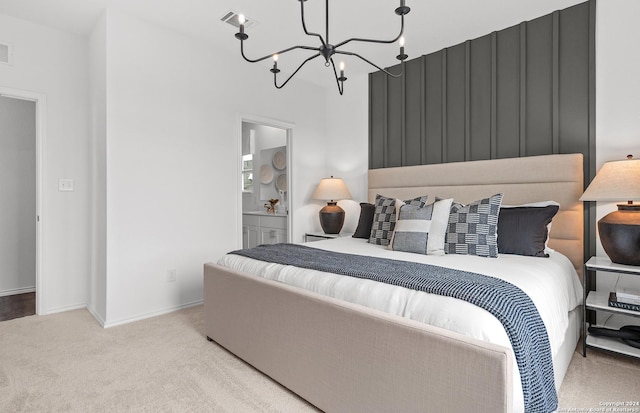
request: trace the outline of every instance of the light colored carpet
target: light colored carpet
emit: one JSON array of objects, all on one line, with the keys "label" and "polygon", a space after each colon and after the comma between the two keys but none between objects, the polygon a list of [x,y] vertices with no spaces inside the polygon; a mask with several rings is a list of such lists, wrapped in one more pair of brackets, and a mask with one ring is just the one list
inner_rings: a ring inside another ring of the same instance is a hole
[{"label": "light colored carpet", "polygon": [[[315,408],[212,342],[207,341],[204,334],[202,305],[192,308],[110,329],[102,329],[85,309],[46,316],[32,316],[0,323],[0,412],[317,412]],[[587,359],[576,353],[560,392],[560,411],[582,411],[602,407],[601,402],[640,401],[640,361],[589,350]]]},{"label": "light colored carpet", "polygon": [[204,335],[203,306],[196,307],[114,328],[102,329],[86,309],[45,316],[32,316],[0,323],[0,412],[284,412],[314,412],[313,407],[214,343],[208,341]]},{"label": "light colored carpet", "polygon": [[587,349],[587,357],[583,357],[581,353],[582,345],[578,345],[580,353],[575,352],[559,393],[559,412],[617,412],[640,413],[640,359],[624,356],[595,349]]}]

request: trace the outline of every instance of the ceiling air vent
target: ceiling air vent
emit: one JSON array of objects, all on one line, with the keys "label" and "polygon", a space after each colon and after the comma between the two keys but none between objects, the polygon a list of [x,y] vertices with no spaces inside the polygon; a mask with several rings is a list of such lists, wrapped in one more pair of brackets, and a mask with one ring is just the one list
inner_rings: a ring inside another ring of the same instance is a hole
[{"label": "ceiling air vent", "polygon": [[11,52],[11,46],[7,44],[0,43],[0,63],[10,64]]},{"label": "ceiling air vent", "polygon": [[[225,22],[239,29],[239,24],[238,17],[240,13],[231,10],[222,17],[221,21]],[[258,23],[256,21],[246,16],[245,17],[245,31]]]}]

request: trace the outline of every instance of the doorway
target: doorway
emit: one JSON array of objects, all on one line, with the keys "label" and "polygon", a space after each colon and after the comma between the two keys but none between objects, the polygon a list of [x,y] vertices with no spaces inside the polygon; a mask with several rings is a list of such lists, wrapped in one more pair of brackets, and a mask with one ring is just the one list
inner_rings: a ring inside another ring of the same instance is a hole
[{"label": "doorway", "polygon": [[250,248],[260,244],[271,244],[291,240],[291,179],[292,175],[291,164],[291,141],[293,125],[265,119],[244,116],[240,120],[240,159],[239,176],[242,212],[241,216],[242,238],[242,248]]},{"label": "doorway", "polygon": [[4,88],[0,88],[0,191],[2,191],[2,205],[0,217],[0,320],[4,320],[29,315],[38,314],[41,307],[42,298],[39,286],[42,281],[39,276],[40,262],[40,233],[39,216],[41,209],[40,183],[41,163],[40,154],[44,100],[42,95]]}]

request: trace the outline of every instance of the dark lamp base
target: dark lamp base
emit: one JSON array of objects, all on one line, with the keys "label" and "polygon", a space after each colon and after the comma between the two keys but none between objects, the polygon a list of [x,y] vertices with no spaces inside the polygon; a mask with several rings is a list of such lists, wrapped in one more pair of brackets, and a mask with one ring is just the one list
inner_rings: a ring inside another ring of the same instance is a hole
[{"label": "dark lamp base", "polygon": [[344,221],[345,216],[345,212],[342,208],[338,206],[336,202],[327,202],[327,205],[320,210],[319,215],[321,226],[323,230],[326,234],[339,234],[342,228]]},{"label": "dark lamp base", "polygon": [[604,249],[612,262],[620,264],[629,265],[640,266],[640,205],[619,204],[617,210],[605,216],[598,221],[598,229],[601,242]]}]

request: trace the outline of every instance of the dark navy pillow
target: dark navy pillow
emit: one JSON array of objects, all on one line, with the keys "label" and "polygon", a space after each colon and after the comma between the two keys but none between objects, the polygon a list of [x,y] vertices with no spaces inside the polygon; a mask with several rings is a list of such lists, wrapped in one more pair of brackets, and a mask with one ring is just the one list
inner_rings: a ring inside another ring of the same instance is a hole
[{"label": "dark navy pillow", "polygon": [[548,226],[559,209],[559,205],[549,205],[544,207],[517,207],[501,208],[499,212],[498,227],[498,252],[504,254],[513,254],[538,257],[547,257],[549,256],[545,251],[546,242],[548,237]]},{"label": "dark navy pillow", "polygon": [[357,227],[352,237],[356,238],[360,238],[369,239],[371,232],[375,210],[375,205],[368,203],[360,203],[361,209],[360,215]]}]

